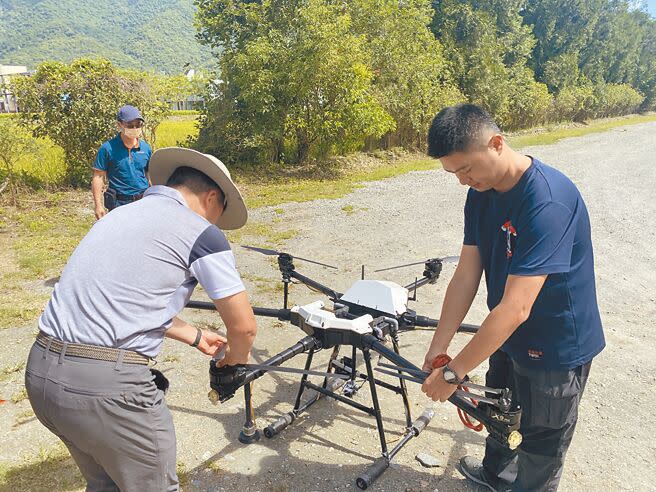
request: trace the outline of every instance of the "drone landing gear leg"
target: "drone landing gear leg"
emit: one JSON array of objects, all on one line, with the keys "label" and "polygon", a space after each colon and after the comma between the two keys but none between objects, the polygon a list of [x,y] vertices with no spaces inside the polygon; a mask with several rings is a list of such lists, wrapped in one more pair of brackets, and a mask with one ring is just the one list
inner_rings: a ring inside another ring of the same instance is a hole
[{"label": "drone landing gear leg", "polygon": [[[403,436],[393,449],[388,452],[382,423],[382,419],[375,386],[376,386],[373,374],[371,363],[370,353],[368,349],[364,349],[363,353],[368,375],[381,444],[382,456],[376,459],[364,472],[360,474],[356,480],[357,487],[363,490],[367,489],[376,479],[382,475],[389,466],[391,461],[400,450],[413,438],[418,436],[428,424],[434,415],[432,408],[428,408],[413,422],[405,383],[403,379],[399,378],[401,393],[404,402],[407,426]],[[393,336],[392,339],[394,352],[400,356],[398,338]]]},{"label": "drone landing gear leg", "polygon": [[[406,418],[406,427],[410,428],[412,424],[412,418],[411,413],[406,384],[404,379],[399,378],[400,387],[404,405]],[[393,348],[395,353],[400,356],[398,336],[396,332],[392,337]]]},{"label": "drone landing gear leg", "polygon": [[427,408],[406,431],[402,438],[392,450],[375,460],[373,464],[368,467],[356,480],[356,485],[363,490],[367,489],[389,466],[391,461],[398,452],[413,438],[418,436],[425,428],[434,416],[434,412],[431,408]]},{"label": "drone landing gear leg", "polygon": [[244,385],[245,404],[246,420],[238,439],[242,444],[249,444],[260,440],[261,435],[256,423],[252,403],[252,382]]},{"label": "drone landing gear leg", "polygon": [[365,362],[374,410],[381,447],[382,456],[374,461],[356,480],[357,487],[363,490],[367,489],[389,466],[391,458],[387,450],[387,446],[380,407],[377,395],[375,379],[372,367],[370,353],[368,349],[363,349],[363,357]]},{"label": "drone landing gear leg", "polygon": [[[283,415],[264,429],[264,433],[267,438],[271,438],[283,431],[288,426],[297,419],[297,417],[320,399],[324,394],[317,392],[307,401],[301,405],[302,397],[308,385],[307,379],[308,375],[304,374],[302,378],[296,398],[294,408],[289,412]],[[322,388],[330,391],[334,391],[344,384],[344,379],[332,379],[325,377],[323,383]],[[339,352],[338,345],[333,351],[328,364],[328,372],[332,371],[332,364]],[[305,370],[309,370],[315,350],[311,350],[307,358],[305,366]]]}]

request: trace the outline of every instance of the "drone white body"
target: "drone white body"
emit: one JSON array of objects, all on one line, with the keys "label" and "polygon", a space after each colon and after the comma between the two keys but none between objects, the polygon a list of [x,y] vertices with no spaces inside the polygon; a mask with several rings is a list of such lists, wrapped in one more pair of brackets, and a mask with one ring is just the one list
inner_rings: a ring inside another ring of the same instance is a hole
[{"label": "drone white body", "polygon": [[323,309],[324,305],[323,301],[317,301],[301,306],[294,306],[291,312],[298,312],[305,322],[305,324],[310,326],[315,329],[334,329],[351,331],[358,334],[363,334],[372,333],[372,328],[370,324],[373,320],[372,315],[364,315],[354,319],[337,318],[334,313]]},{"label": "drone white body", "polygon": [[401,315],[407,311],[407,306],[409,293],[408,289],[390,281],[372,280],[358,280],[341,296],[340,301],[345,301],[360,306],[367,307],[394,317]]}]

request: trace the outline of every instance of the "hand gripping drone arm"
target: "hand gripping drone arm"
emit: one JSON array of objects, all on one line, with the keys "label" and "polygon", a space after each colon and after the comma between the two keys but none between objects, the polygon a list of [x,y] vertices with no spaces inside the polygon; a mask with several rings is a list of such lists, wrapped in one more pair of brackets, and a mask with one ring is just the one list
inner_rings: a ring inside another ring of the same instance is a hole
[{"label": "hand gripping drone arm", "polygon": [[[233,397],[235,393],[239,388],[248,384],[265,374],[266,370],[262,369],[249,371],[244,365],[216,367],[216,360],[212,359],[210,362],[210,386],[214,392],[210,392],[210,400],[224,402]],[[267,360],[261,365],[277,366],[299,354],[310,350],[315,347],[316,341],[315,337],[307,336],[292,346]]]},{"label": "hand gripping drone arm", "polygon": [[[504,412],[491,405],[475,405],[469,400],[454,394],[447,400],[458,408],[485,425],[491,437],[514,450],[521,442],[521,435],[518,431],[521,417],[521,410]],[[421,370],[409,361],[383,345],[374,335],[363,335],[363,344],[381,355],[398,366],[416,371]]]}]

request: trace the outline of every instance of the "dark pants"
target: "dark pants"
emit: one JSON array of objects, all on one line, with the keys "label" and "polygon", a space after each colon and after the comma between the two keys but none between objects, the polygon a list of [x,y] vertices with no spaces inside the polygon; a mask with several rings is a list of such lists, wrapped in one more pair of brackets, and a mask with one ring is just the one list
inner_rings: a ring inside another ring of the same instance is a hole
[{"label": "dark pants", "polygon": [[52,353],[34,343],[26,367],[26,388],[30,402],[39,421],[64,442],[87,482],[87,492],[109,492],[178,491],[179,487],[176,472],[176,441],[172,418],[161,391],[155,385],[153,375],[147,366],[83,359]]},{"label": "dark pants", "polygon": [[488,436],[483,464],[486,475],[494,481],[495,476],[502,486],[509,483],[508,490],[525,492],[544,491],[556,491],[563,471],[565,456],[574,432],[578,416],[578,408],[589,374],[591,362],[569,370],[546,371],[523,367],[516,364],[502,351],[498,351],[490,357],[486,381],[487,386],[500,388],[509,387],[513,392],[513,401],[522,406],[521,429],[523,440],[519,448],[513,452]]},{"label": "dark pants", "polygon": [[110,211],[117,207],[131,203],[138,200],[142,198],[144,192],[134,195],[123,195],[119,194],[114,190],[110,188],[105,191],[103,196],[104,204],[105,208]]}]

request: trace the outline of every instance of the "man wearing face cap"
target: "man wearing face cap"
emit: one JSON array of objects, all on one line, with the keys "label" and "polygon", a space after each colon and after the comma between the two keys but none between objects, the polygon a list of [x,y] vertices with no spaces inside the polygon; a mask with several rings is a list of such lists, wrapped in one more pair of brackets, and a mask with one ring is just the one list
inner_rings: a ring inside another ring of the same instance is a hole
[{"label": "man wearing face cap", "polygon": [[[160,351],[164,336],[185,343],[211,357],[224,350],[223,366],[247,363],[256,331],[255,317],[235,264],[234,256],[222,230],[242,228],[248,218],[246,206],[226,167],[217,158],[190,149],[166,148],[154,152],[149,167],[154,186],[147,189],[142,200],[118,208],[94,224],[70,257],[39,322],[40,331],[30,353],[26,369],[26,389],[35,414],[42,423],[65,443],[87,482],[87,491],[174,491],[179,489],[176,467],[176,442],[172,418],[163,396],[167,378],[148,367]],[[178,317],[198,283],[212,299],[226,327],[226,337],[191,326]]]},{"label": "man wearing face cap", "polygon": [[[108,211],[117,207],[140,199],[149,184],[148,174],[149,162],[152,152],[148,143],[141,139],[144,120],[140,112],[135,106],[125,105],[118,110],[117,117],[117,135],[101,145],[93,165],[92,191],[94,202],[95,217],[100,220]],[[108,180],[108,189],[103,192],[104,182]]]}]

